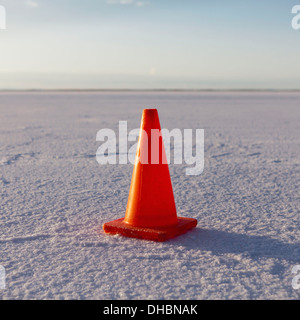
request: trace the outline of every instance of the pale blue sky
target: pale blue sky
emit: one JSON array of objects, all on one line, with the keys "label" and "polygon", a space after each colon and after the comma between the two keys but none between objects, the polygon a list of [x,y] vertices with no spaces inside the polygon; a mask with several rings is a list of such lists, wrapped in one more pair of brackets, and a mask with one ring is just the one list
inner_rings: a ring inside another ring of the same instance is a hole
[{"label": "pale blue sky", "polygon": [[300,0],[246,0],[103,0],[0,0],[0,5],[6,6],[7,16],[7,30],[0,30],[0,88],[154,88],[211,89],[242,88],[269,88],[300,89],[300,31],[291,28],[292,10],[293,5],[300,4]]}]

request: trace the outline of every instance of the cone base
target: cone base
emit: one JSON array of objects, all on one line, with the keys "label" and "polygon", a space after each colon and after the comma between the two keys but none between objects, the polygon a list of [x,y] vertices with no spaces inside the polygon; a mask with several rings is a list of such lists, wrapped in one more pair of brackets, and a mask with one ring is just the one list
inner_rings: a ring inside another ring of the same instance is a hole
[{"label": "cone base", "polygon": [[114,234],[119,234],[128,237],[162,242],[180,235],[188,231],[193,228],[197,226],[197,220],[192,218],[178,217],[178,224],[174,226],[168,227],[155,227],[151,228],[139,227],[135,227],[123,222],[124,218],[119,219],[103,224],[103,229],[105,233]]}]

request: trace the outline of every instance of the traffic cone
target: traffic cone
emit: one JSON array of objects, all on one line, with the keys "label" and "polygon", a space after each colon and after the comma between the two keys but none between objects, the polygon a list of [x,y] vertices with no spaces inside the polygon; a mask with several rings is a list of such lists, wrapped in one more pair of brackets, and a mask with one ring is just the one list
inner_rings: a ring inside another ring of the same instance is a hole
[{"label": "traffic cone", "polygon": [[192,218],[177,217],[176,209],[171,180],[161,133],[161,129],[159,121],[158,113],[156,109],[145,109],[142,116],[141,127],[130,189],[125,218],[119,219],[103,224],[103,228],[106,233],[115,234],[120,234],[124,236],[156,241],[164,241],[177,236],[186,232],[197,225],[197,220]]}]

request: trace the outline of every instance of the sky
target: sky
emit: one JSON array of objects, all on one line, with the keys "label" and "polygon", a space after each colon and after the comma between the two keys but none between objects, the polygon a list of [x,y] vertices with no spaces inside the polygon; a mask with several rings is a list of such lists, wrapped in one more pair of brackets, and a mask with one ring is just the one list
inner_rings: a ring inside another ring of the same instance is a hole
[{"label": "sky", "polygon": [[6,30],[0,30],[0,89],[300,89],[300,30],[293,29],[291,22],[293,18],[292,9],[300,0],[197,0],[36,0],[0,0],[0,4],[6,9]]}]

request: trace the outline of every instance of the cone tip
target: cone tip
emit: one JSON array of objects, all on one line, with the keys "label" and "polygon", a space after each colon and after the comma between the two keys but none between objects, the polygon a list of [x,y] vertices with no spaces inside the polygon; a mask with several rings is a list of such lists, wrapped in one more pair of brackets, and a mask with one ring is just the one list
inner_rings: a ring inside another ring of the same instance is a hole
[{"label": "cone tip", "polygon": [[143,114],[151,115],[152,114],[157,114],[157,109],[153,108],[148,108],[143,110]]},{"label": "cone tip", "polygon": [[155,120],[153,119],[158,119],[158,114],[157,109],[144,109],[143,112],[142,117],[142,121],[149,121],[150,119]]}]

